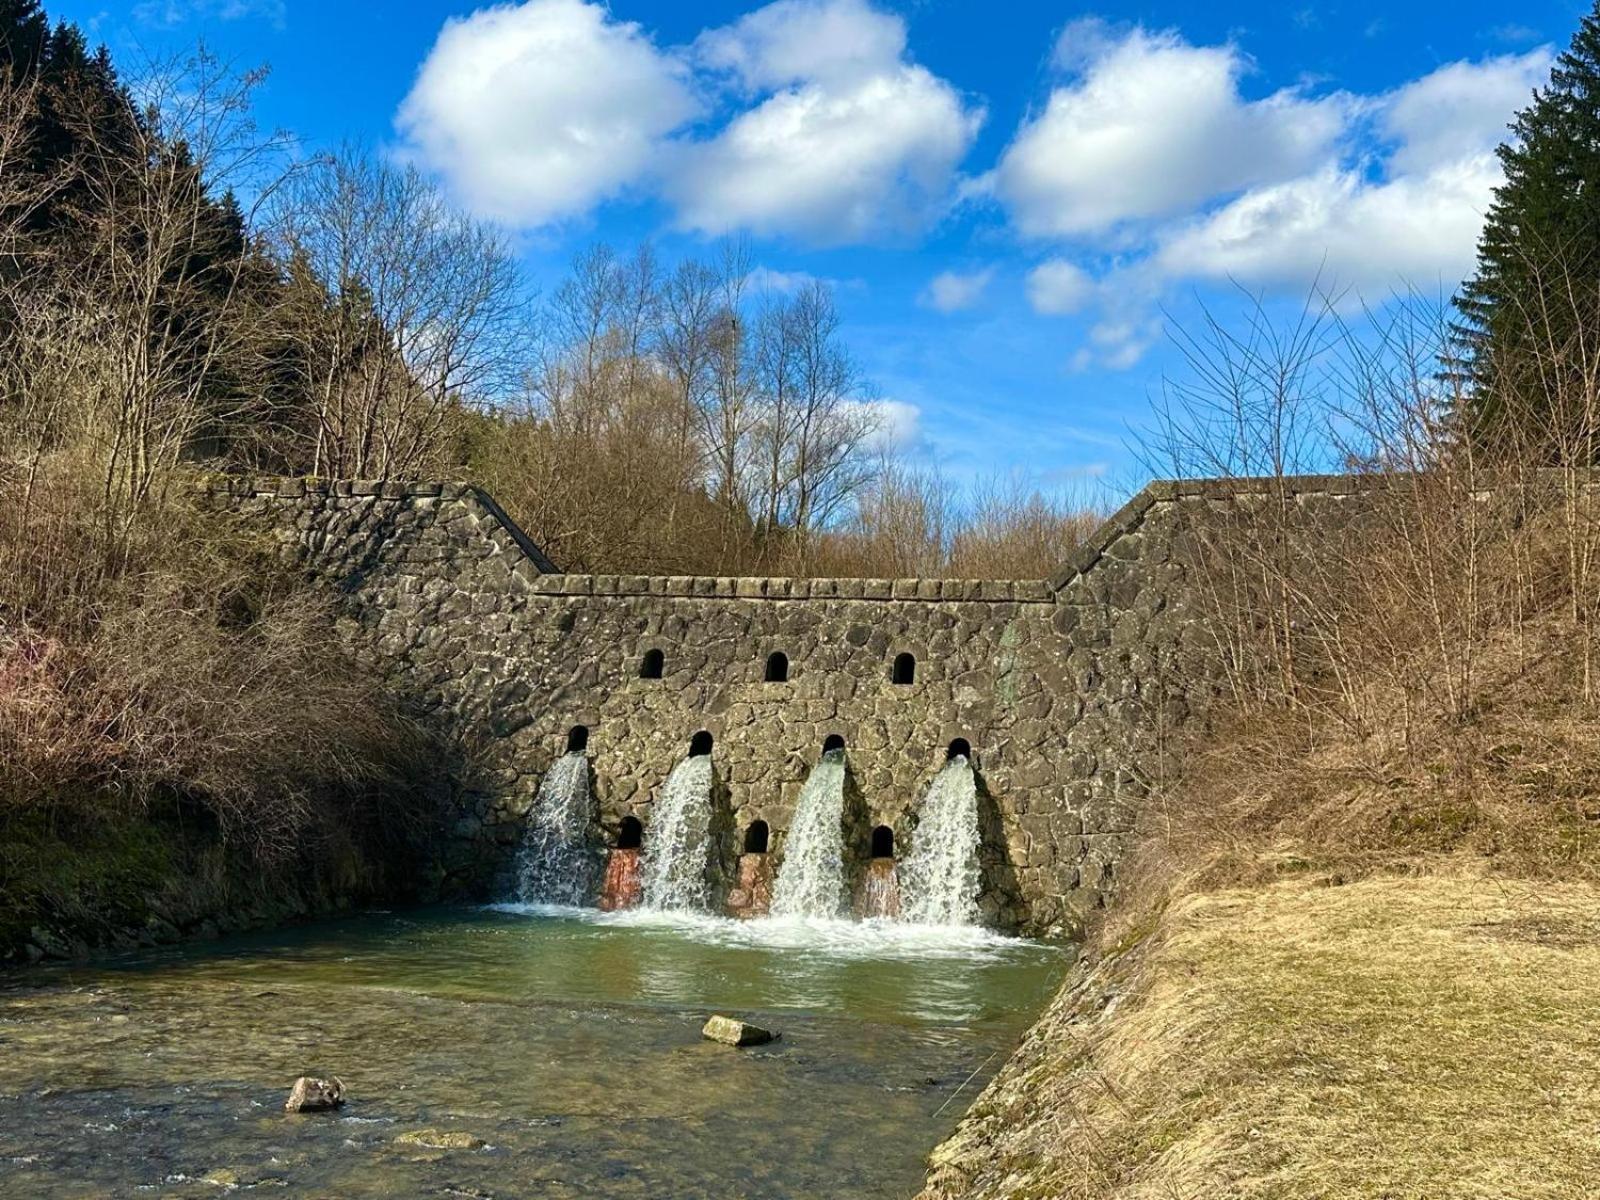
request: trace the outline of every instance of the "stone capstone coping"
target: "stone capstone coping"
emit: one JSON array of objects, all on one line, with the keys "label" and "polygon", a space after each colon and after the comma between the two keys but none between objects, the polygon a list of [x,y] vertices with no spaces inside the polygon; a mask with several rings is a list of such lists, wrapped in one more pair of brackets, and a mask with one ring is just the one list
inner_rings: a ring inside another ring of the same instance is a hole
[{"label": "stone capstone coping", "polygon": [[530,592],[553,596],[591,596],[608,597],[651,596],[708,599],[783,601],[830,599],[899,602],[949,602],[1053,604],[1055,599],[1046,580],[1022,581],[839,578],[809,579],[796,578],[593,575],[550,573],[530,579]]},{"label": "stone capstone coping", "polygon": [[[1152,481],[1103,522],[1069,558],[1063,569],[1047,581],[988,581],[933,579],[815,579],[564,575],[485,491],[468,483],[215,476],[205,481],[205,490],[238,498],[366,497],[395,500],[415,499],[474,502],[524,555],[531,570],[517,572],[542,583],[533,590],[550,595],[645,595],[776,600],[829,598],[887,600],[1053,603],[1064,587],[1093,568],[1119,538],[1137,531],[1153,507],[1185,500],[1241,500],[1288,496],[1298,503],[1309,497],[1345,497],[1383,487],[1405,486],[1413,477],[1399,473],[1382,475],[1326,474]],[[1528,472],[1511,482],[1560,487],[1568,475],[1551,467]],[[1585,493],[1600,490],[1600,470],[1575,473]],[[1481,496],[1491,495],[1507,482],[1486,479]]]},{"label": "stone capstone coping", "polygon": [[898,579],[662,576],[562,573],[486,492],[471,484],[456,483],[284,478],[216,477],[205,482],[207,492],[242,499],[302,500],[309,497],[457,501],[476,503],[520,548],[535,570],[525,573],[532,593],[555,596],[658,596],[709,599],[803,600],[826,599],[941,602],[1014,603],[1054,604],[1051,586],[1044,580],[1005,581],[902,578]]}]

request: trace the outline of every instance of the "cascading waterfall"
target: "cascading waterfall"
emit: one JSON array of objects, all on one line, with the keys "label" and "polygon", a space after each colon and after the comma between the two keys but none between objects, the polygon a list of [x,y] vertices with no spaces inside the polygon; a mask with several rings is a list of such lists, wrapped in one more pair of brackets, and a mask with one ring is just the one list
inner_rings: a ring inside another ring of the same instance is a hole
[{"label": "cascading waterfall", "polygon": [[647,908],[667,910],[704,910],[707,906],[707,868],[709,863],[713,773],[710,755],[700,754],[685,758],[672,770],[656,801],[642,855],[643,905]]},{"label": "cascading waterfall", "polygon": [[518,897],[523,903],[581,905],[592,903],[599,862],[588,840],[591,812],[588,761],[583,752],[569,752],[552,764],[541,781],[518,858]]},{"label": "cascading waterfall", "polygon": [[904,921],[933,925],[972,925],[980,917],[977,902],[981,885],[979,858],[980,835],[976,775],[966,755],[952,757],[935,777],[922,804],[920,819],[914,832],[911,851],[901,866],[901,914]]},{"label": "cascading waterfall", "polygon": [[788,835],[784,859],[774,890],[770,913],[775,917],[834,918],[844,915],[845,901],[843,817],[846,770],[844,749],[826,750],[808,777],[798,798],[793,824]]}]

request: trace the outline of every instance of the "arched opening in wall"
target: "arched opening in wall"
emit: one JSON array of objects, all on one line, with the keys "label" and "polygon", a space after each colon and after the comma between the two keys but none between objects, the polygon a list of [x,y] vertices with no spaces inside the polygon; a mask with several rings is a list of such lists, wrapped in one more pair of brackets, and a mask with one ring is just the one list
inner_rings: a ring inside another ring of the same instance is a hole
[{"label": "arched opening in wall", "polygon": [[639,674],[642,679],[660,680],[663,676],[664,666],[664,652],[656,647],[646,651],[641,661]]},{"label": "arched opening in wall", "polygon": [[765,671],[765,681],[770,683],[779,682],[787,682],[789,677],[789,661],[787,655],[782,652],[773,652],[767,659]]},{"label": "arched opening in wall", "polygon": [[894,833],[890,827],[881,825],[872,829],[870,851],[871,857],[875,859],[894,858]]},{"label": "arched opening in wall", "polygon": [[623,818],[619,827],[617,838],[616,848],[622,850],[639,849],[642,842],[642,823],[635,817],[630,815]]},{"label": "arched opening in wall", "polygon": [[764,854],[768,852],[769,838],[769,826],[765,821],[756,820],[749,825],[745,832],[743,847],[743,852],[747,854]]},{"label": "arched opening in wall", "polygon": [[949,745],[947,749],[947,760],[953,760],[959,757],[971,759],[971,746],[966,738],[956,738]]},{"label": "arched opening in wall", "polygon": [[847,745],[842,734],[834,733],[827,736],[822,745],[822,753],[827,754],[836,751],[843,751]]},{"label": "arched opening in wall", "polygon": [[570,730],[567,739],[566,748],[568,753],[581,753],[587,749],[589,738],[589,731],[587,726],[577,725]]},{"label": "arched opening in wall", "polygon": [[901,653],[895,658],[892,669],[892,684],[900,686],[909,686],[915,682],[916,664],[915,656],[910,653]]},{"label": "arched opening in wall", "polygon": [[714,742],[713,736],[709,731],[701,730],[693,735],[689,745],[688,757],[697,757],[711,754]]}]

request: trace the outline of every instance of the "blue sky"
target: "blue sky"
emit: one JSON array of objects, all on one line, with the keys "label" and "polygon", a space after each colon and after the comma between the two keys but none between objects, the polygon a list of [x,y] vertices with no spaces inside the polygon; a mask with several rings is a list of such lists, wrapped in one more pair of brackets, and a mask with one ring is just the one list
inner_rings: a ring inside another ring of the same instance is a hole
[{"label": "blue sky", "polygon": [[498,5],[271,0],[139,0],[133,3],[50,3],[50,14],[78,22],[123,62],[204,41],[241,65],[270,64],[259,116],[316,147],[355,137],[427,167],[468,207],[513,232],[534,286],[549,287],[587,242],[654,240],[664,258],[703,252],[722,234],[744,235],[773,288],[809,276],[834,282],[852,348],[885,400],[903,447],[962,476],[1015,471],[1047,484],[1137,481],[1137,428],[1174,357],[1163,322],[1191,320],[1199,303],[1238,307],[1233,285],[1290,298],[1317,276],[1377,300],[1406,285],[1448,292],[1470,267],[1475,233],[1498,173],[1490,150],[1587,8],[1576,4],[1338,2],[1097,5],[960,0],[781,0],[773,4],[550,0]]}]

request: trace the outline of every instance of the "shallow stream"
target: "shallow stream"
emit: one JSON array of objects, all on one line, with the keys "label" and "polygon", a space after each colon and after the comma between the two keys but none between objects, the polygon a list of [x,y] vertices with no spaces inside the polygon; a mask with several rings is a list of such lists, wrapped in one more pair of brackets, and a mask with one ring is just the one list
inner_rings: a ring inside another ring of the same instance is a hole
[{"label": "shallow stream", "polygon": [[[745,921],[510,907],[379,913],[80,967],[22,971],[0,983],[0,1195],[33,1197],[266,1195],[614,1198],[649,1200],[909,1197],[919,1189],[925,1157],[995,1071],[1059,982],[1069,959],[1053,948],[972,931],[877,923]],[[300,1073],[341,1076],[350,1100],[338,1113],[287,1115],[280,1105]],[[700,1024],[718,1010],[782,1031],[773,1045],[740,1051],[700,1040]],[[422,1130],[466,1135],[471,1148],[441,1149],[396,1140]]]}]

